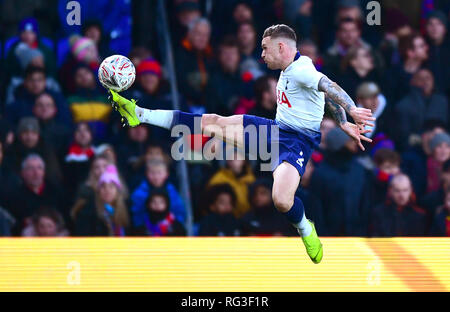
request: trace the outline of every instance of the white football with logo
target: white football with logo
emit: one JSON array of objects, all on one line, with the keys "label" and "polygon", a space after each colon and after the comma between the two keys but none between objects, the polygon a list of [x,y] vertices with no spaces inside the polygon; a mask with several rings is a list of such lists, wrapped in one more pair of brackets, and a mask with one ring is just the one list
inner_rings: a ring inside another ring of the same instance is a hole
[{"label": "white football with logo", "polygon": [[113,90],[117,92],[121,92],[126,90],[131,87],[135,80],[136,74],[135,68],[132,62],[127,57],[120,55],[112,55],[103,60],[99,68],[98,73],[98,77],[101,84],[107,89]]}]

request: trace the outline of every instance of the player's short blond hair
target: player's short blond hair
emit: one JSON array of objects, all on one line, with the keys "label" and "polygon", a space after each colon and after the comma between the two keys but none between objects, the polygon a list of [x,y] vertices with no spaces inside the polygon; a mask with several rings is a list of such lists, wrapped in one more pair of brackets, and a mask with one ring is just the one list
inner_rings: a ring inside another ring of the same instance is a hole
[{"label": "player's short blond hair", "polygon": [[267,37],[276,38],[284,38],[294,40],[292,41],[297,42],[297,37],[295,31],[290,27],[284,24],[276,24],[278,25],[273,25],[269,27],[264,31],[263,38]]}]

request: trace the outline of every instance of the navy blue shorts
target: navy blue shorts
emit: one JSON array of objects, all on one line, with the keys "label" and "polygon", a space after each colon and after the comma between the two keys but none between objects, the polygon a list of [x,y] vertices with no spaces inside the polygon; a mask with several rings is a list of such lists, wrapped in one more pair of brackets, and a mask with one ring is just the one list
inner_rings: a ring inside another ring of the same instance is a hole
[{"label": "navy blue shorts", "polygon": [[[278,158],[276,153],[272,153],[275,157],[271,160],[271,170],[274,171],[279,164],[285,161],[293,165],[298,171],[301,177],[303,176],[307,163],[310,158],[313,151],[320,144],[321,136],[321,132],[309,131],[304,133],[278,125],[275,120],[268,119],[251,115],[244,115],[243,120],[243,124],[245,133],[244,138],[245,150],[246,154],[254,154],[248,152],[251,151],[250,143],[258,142],[257,147],[258,156],[260,153],[260,144],[261,140],[267,142],[263,148],[270,147],[270,143],[277,144],[278,150]],[[254,125],[258,130],[262,124],[266,126],[268,131],[256,131],[257,137],[251,137],[250,132],[246,132],[245,128],[250,125]],[[273,125],[278,131],[278,135],[269,131]],[[267,148],[268,152],[272,152],[270,148]]]}]

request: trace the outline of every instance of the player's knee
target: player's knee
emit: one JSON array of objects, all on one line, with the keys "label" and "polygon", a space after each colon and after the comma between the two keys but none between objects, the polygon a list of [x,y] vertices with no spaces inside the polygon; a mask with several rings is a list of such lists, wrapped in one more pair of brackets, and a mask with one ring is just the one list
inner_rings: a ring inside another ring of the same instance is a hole
[{"label": "player's knee", "polygon": [[272,196],[274,204],[278,211],[282,212],[283,213],[289,211],[290,209],[293,205],[294,199],[284,194],[280,194],[274,193]]}]

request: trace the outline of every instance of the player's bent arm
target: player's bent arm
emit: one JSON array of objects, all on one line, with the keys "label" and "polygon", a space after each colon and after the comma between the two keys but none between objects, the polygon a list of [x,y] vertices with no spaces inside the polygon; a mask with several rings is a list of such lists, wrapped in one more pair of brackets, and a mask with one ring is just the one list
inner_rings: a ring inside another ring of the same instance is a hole
[{"label": "player's bent arm", "polygon": [[330,113],[332,117],[339,126],[342,127],[347,121],[347,119],[345,111],[339,104],[335,103],[332,99],[327,96],[325,96],[325,109]]},{"label": "player's bent arm", "polygon": [[368,124],[367,121],[376,119],[372,117],[372,112],[368,109],[361,108],[357,108],[354,102],[348,94],[336,83],[332,81],[327,77],[323,76],[320,80],[318,86],[318,90],[324,92],[328,98],[332,100],[335,103],[339,105],[354,119],[355,123],[365,125],[363,124]]}]

